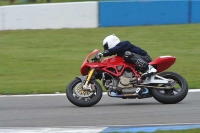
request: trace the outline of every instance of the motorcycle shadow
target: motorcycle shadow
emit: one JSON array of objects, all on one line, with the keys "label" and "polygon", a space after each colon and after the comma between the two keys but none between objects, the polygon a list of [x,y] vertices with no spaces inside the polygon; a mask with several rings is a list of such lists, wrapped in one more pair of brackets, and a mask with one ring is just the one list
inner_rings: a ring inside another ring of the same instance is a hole
[{"label": "motorcycle shadow", "polygon": [[92,107],[101,107],[116,106],[122,106],[120,107],[125,106],[136,106],[134,107],[141,106],[146,106],[144,107],[149,106],[153,106],[151,105],[156,106],[174,106],[178,104],[179,105],[184,104],[186,103],[182,102],[174,104],[163,104],[156,101],[154,102],[134,102],[120,103],[110,103],[112,102],[108,103],[99,103],[96,105]]},{"label": "motorcycle shadow", "polygon": [[94,106],[94,107],[98,107],[99,105],[99,107],[106,106],[138,106],[151,105],[164,105],[160,103],[150,102],[152,103],[144,103],[140,102],[142,103],[111,103],[107,104],[109,103],[104,104],[106,103],[102,104],[100,103]]}]

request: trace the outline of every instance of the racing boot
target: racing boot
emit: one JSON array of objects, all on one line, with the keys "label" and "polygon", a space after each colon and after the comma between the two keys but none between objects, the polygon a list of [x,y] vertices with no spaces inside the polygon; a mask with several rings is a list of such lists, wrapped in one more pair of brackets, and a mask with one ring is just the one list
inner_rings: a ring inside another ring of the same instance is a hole
[{"label": "racing boot", "polygon": [[149,77],[153,74],[157,72],[157,71],[153,66],[149,65],[148,66],[147,71],[141,75],[141,77],[143,80],[147,78],[148,77]]}]

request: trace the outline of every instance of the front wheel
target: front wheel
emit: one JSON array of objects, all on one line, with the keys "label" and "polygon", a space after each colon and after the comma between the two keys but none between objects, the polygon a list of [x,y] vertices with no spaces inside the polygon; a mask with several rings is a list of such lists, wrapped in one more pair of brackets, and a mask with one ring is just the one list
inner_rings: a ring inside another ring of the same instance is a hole
[{"label": "front wheel", "polygon": [[[171,89],[156,89],[156,88],[151,90],[152,94],[152,95],[155,99],[161,103],[166,104],[174,104],[179,102],[183,100],[186,96],[188,92],[188,85],[186,80],[180,75],[176,73],[172,72],[165,72],[158,74],[158,75],[163,77],[167,79],[170,79],[176,82],[176,85]],[[161,85],[163,84],[159,85],[160,86],[164,87],[166,85]]]},{"label": "front wheel", "polygon": [[102,96],[102,89],[98,82],[96,81],[91,81],[90,84],[92,84],[94,89],[94,91],[84,90],[82,89],[83,85],[80,79],[77,78],[75,79],[70,83],[69,84],[66,89],[66,95],[69,101],[73,104],[80,107],[89,107],[94,105],[98,103],[100,100]]}]

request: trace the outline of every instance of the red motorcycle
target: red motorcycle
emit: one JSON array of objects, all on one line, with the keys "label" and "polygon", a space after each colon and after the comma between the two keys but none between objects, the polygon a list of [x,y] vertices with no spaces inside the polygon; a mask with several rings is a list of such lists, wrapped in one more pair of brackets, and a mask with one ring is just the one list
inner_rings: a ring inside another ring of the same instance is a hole
[{"label": "red motorcycle", "polygon": [[[99,50],[95,50],[87,56],[82,65],[80,69],[82,76],[78,76],[72,81],[68,85],[66,89],[66,94],[69,101],[73,104],[80,107],[89,107],[94,105],[98,103],[102,96],[103,91],[101,86],[96,80],[98,79],[102,81],[102,84],[107,91],[108,96],[120,98],[125,99],[132,99],[137,98],[139,99],[153,97],[159,102],[165,104],[174,104],[179,102],[183,100],[186,96],[188,92],[188,85],[186,80],[180,75],[176,73],[172,72],[162,72],[172,66],[177,59],[173,56],[160,56],[148,64],[153,66],[157,69],[157,73],[151,75],[145,79],[141,79],[141,71],[137,68],[135,64],[131,64],[123,61],[123,57],[113,56],[108,58],[100,59],[95,58],[97,53],[99,52]],[[93,55],[95,57],[90,59]]]}]

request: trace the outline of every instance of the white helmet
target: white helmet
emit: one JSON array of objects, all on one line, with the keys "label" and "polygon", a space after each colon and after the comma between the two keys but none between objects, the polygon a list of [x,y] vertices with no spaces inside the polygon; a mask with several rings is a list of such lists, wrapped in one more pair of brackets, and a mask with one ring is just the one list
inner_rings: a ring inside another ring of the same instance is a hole
[{"label": "white helmet", "polygon": [[104,49],[105,50],[115,47],[120,41],[120,39],[116,36],[115,35],[115,34],[111,35],[110,35],[106,37],[103,41],[103,45]]}]

